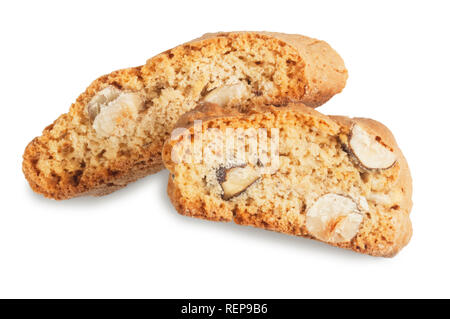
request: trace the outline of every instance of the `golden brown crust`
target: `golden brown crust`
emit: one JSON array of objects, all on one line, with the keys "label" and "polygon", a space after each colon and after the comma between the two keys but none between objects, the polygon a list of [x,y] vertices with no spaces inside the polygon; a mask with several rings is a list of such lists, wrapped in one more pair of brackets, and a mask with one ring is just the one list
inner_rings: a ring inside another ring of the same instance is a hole
[{"label": "golden brown crust", "polygon": [[319,120],[322,120],[335,129],[337,129],[337,125],[331,121],[329,121],[329,117],[301,103],[290,103],[283,106],[278,106],[263,104],[255,104],[251,109],[242,111],[235,107],[229,107],[225,108],[213,103],[200,103],[197,107],[190,111],[183,114],[177,122],[174,128],[189,128],[193,125],[195,120],[207,121],[218,118],[232,118],[236,116],[242,115],[247,117],[253,114],[268,112],[272,112],[275,113],[295,110],[304,114],[310,115]]},{"label": "golden brown crust", "polygon": [[[71,106],[69,112],[61,115],[50,125],[43,130],[42,135],[33,139],[26,147],[23,156],[22,170],[32,189],[48,198],[59,200],[88,195],[95,196],[107,195],[146,175],[158,172],[164,167],[160,161],[155,161],[155,154],[162,144],[146,149],[144,153],[133,158],[119,159],[111,163],[106,167],[99,168],[88,173],[79,174],[80,169],[74,169],[70,170],[62,165],[64,169],[68,171],[65,175],[60,172],[54,172],[45,176],[37,166],[38,162],[46,162],[54,156],[49,152],[48,145],[54,141],[63,140],[75,129],[73,121],[78,118],[83,118],[84,107],[97,92],[109,85],[121,87],[135,91],[143,86],[139,82],[141,67],[135,67],[112,72],[107,75],[102,76],[93,82],[77,99]],[[54,128],[58,125],[58,130]]]},{"label": "golden brown crust", "polygon": [[[176,126],[192,129],[193,120],[201,119],[206,126],[211,121],[226,123],[232,127],[241,123],[246,123],[253,114],[276,113],[279,117],[284,113],[308,114],[321,123],[323,130],[329,130],[336,133],[350,131],[351,127],[356,123],[372,134],[380,137],[382,142],[394,150],[398,156],[397,165],[399,169],[396,181],[390,187],[401,190],[401,199],[398,205],[386,212],[382,211],[378,212],[378,217],[365,222],[361,227],[362,231],[351,242],[345,243],[330,244],[336,246],[375,256],[391,257],[397,254],[409,241],[412,235],[412,228],[409,216],[412,205],[412,183],[407,163],[392,134],[384,125],[371,119],[353,118],[338,116],[327,116],[301,104],[290,104],[284,107],[262,106],[256,106],[251,112],[240,113],[233,109],[217,109],[216,105],[204,104],[184,115]],[[294,218],[287,222],[274,216],[271,211],[248,212],[245,207],[235,207],[231,210],[214,203],[204,197],[187,197],[183,195],[182,186],[173,181],[173,174],[177,164],[171,160],[171,151],[177,141],[167,140],[163,149],[163,157],[164,163],[171,173],[168,184],[167,192],[177,211],[181,214],[216,221],[233,221],[238,224],[247,225],[314,239],[305,229],[301,222]]]},{"label": "golden brown crust", "polygon": [[338,122],[350,129],[354,124],[358,124],[373,135],[379,137],[380,141],[392,148],[397,155],[400,169],[398,177],[392,188],[399,188],[403,194],[401,203],[399,205],[399,211],[393,217],[392,225],[395,230],[396,235],[391,246],[387,247],[385,251],[371,251],[370,254],[378,256],[392,257],[396,255],[409,241],[412,235],[412,226],[409,216],[412,206],[412,180],[408,164],[391,131],[383,124],[375,120],[367,118],[351,118],[340,116],[329,116]]},{"label": "golden brown crust", "polygon": [[[348,77],[348,73],[343,60],[333,49],[329,44],[323,41],[301,35],[270,32],[262,31],[264,32],[251,32],[269,37],[275,38],[296,49],[305,66],[304,72],[304,76],[306,80],[304,93],[300,99],[291,102],[299,102],[312,107],[316,107],[323,104],[336,94],[341,92],[345,86]],[[243,33],[250,33],[248,32],[221,32],[217,33],[208,33],[199,38],[188,43],[195,43],[220,36],[231,37]]]},{"label": "golden brown crust", "polygon": [[28,145],[24,154],[24,159],[22,168],[31,188],[37,193],[41,194],[48,198],[52,198],[58,200],[81,196],[100,196],[107,195],[126,186],[126,185],[150,174],[154,174],[165,167],[160,163],[154,163],[150,160],[142,162],[138,165],[128,162],[123,162],[121,167],[117,165],[111,166],[106,169],[99,170],[94,174],[89,177],[91,181],[82,187],[74,180],[70,179],[61,184],[55,175],[55,180],[50,179],[46,179],[44,185],[34,181],[40,181],[39,172],[34,166],[35,161],[40,155],[38,138],[34,138]]},{"label": "golden brown crust", "polygon": [[346,83],[348,77],[348,73],[340,56],[332,53],[333,49],[326,42],[302,36],[294,36],[290,34],[277,33],[279,34],[267,33],[268,35],[272,35],[289,44],[295,47],[303,58],[305,63],[305,76],[308,80],[306,85],[305,94],[299,102],[309,106],[315,107],[325,103],[334,95],[343,89],[342,83]]},{"label": "golden brown crust", "polygon": [[[88,136],[92,130],[85,114],[86,105],[97,93],[109,85],[125,91],[138,92],[148,92],[150,85],[167,85],[178,86],[171,77],[173,73],[189,66],[183,64],[187,56],[191,56],[195,60],[203,55],[213,56],[216,49],[222,51],[234,45],[250,46],[260,41],[265,41],[267,47],[273,50],[279,50],[279,54],[286,56],[292,65],[277,65],[277,67],[290,72],[285,79],[279,79],[280,86],[277,94],[266,94],[254,99],[262,103],[273,103],[282,104],[288,101],[302,101],[312,106],[317,106],[325,102],[333,95],[340,92],[345,85],[347,74],[342,60],[336,52],[324,42],[301,36],[262,32],[231,32],[210,34],[162,53],[150,59],[142,66],[115,71],[96,80],[80,95],[67,113],[62,115],[51,125],[44,130],[41,136],[35,139],[26,147],[23,157],[23,171],[33,190],[49,198],[64,199],[84,195],[101,195],[109,193],[143,176],[156,172],[162,168],[161,149],[172,124],[162,127],[167,131],[156,134],[148,134],[152,140],[137,146],[130,146],[128,142],[124,142],[126,150],[123,155],[112,156],[105,165],[91,166],[90,161],[84,161],[83,157],[74,157],[70,154],[61,154],[49,147],[59,141],[68,141],[67,148],[74,147],[78,153],[83,152],[83,146],[78,144],[79,150],[73,145],[79,141],[75,133],[82,136]],[[158,79],[161,74],[168,74],[166,82],[159,84]],[[165,113],[161,111],[155,115],[165,120]],[[152,101],[148,103],[150,109],[156,107]],[[99,154],[88,154],[93,158]],[[191,90],[198,90],[193,84]],[[88,146],[86,152],[91,152]]]}]

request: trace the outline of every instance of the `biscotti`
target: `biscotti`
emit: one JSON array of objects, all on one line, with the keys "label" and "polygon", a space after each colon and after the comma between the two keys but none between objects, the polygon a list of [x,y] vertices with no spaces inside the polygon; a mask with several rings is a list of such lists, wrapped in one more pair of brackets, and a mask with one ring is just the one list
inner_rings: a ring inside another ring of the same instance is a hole
[{"label": "biscotti", "polygon": [[256,107],[250,111],[242,112],[235,108],[223,108],[213,104],[205,103],[182,117],[163,149],[163,161],[170,172],[168,193],[173,204],[180,214],[217,221],[233,221],[237,223],[319,240],[332,245],[376,256],[393,256],[409,242],[412,232],[409,215],[412,205],[412,181],[407,163],[390,131],[380,123],[370,119],[327,116],[301,104],[290,104],[284,107],[264,106]]},{"label": "biscotti", "polygon": [[303,36],[263,32],[232,32],[210,34],[162,53],[148,60],[144,66],[115,71],[96,80],[80,95],[67,113],[62,115],[52,124],[45,128],[41,136],[32,140],[26,148],[23,163],[23,171],[33,190],[53,199],[65,199],[82,195],[104,195],[112,192],[139,178],[162,169],[161,150],[164,142],[179,117],[196,106],[199,101],[208,101],[225,105],[237,104],[245,108],[257,103],[283,104],[290,101],[299,101],[314,107],[323,103],[344,88],[348,73],[341,58],[327,43]]}]

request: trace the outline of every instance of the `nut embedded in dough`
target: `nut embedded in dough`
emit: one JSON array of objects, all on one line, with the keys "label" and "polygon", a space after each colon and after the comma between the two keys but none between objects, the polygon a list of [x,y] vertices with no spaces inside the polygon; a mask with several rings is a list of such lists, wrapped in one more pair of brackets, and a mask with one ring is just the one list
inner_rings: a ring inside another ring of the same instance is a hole
[{"label": "nut embedded in dough", "polygon": [[112,86],[108,86],[96,94],[90,101],[87,106],[87,110],[91,123],[93,123],[97,115],[100,113],[102,106],[104,106],[115,99],[120,95],[120,90]]},{"label": "nut embedded in dough", "polygon": [[349,144],[351,151],[361,165],[368,169],[386,169],[391,167],[397,160],[395,153],[377,140],[358,125],[354,125],[352,129]]},{"label": "nut embedded in dough", "polygon": [[344,196],[331,193],[321,196],[308,210],[306,216],[306,226],[309,232],[315,237],[323,241],[333,243],[337,243],[350,241],[357,233],[360,225],[363,219],[363,216],[359,210],[357,205],[351,198]]},{"label": "nut embedded in dough", "polygon": [[239,195],[260,178],[260,174],[257,169],[250,166],[238,167],[233,167],[228,169],[220,168],[217,173],[217,178],[223,190],[223,194],[222,199],[227,200]]},{"label": "nut embedded in dough", "polygon": [[210,92],[204,97],[203,101],[217,104],[220,106],[225,106],[234,100],[240,100],[248,95],[248,90],[245,84],[241,82],[236,84],[220,87],[215,89]]},{"label": "nut embedded in dough", "polygon": [[110,86],[97,93],[87,106],[87,111],[94,129],[98,135],[103,137],[116,136],[123,136],[131,133],[135,125],[134,121],[137,117],[139,111],[143,103],[142,99],[137,93],[123,92],[116,88]]}]

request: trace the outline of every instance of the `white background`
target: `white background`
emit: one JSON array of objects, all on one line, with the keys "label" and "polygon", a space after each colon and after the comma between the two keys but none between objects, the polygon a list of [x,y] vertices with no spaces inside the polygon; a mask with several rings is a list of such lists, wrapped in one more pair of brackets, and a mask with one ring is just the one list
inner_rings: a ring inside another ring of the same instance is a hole
[{"label": "white background", "polygon": [[[450,297],[450,283],[449,126],[450,104],[447,98],[450,87],[449,4],[445,1],[374,1],[372,5],[365,1],[204,1],[128,1],[53,1],[3,1],[0,5],[1,168],[0,189],[0,297],[126,297],[224,297],[283,297],[287,298],[342,297]],[[328,41],[343,57],[350,74],[346,89],[320,109],[322,113],[372,117],[390,126],[409,162],[414,182],[414,206],[411,214],[414,231],[410,244],[393,259],[375,258],[331,247],[318,242],[248,227],[199,220],[177,215],[166,194],[167,170],[143,179],[111,195],[100,198],[79,198],[60,202],[47,199],[32,192],[21,171],[21,157],[26,144],[59,115],[65,112],[80,93],[97,77],[117,69],[142,64],[153,55],[208,32],[235,30],[264,30],[303,34]]]}]

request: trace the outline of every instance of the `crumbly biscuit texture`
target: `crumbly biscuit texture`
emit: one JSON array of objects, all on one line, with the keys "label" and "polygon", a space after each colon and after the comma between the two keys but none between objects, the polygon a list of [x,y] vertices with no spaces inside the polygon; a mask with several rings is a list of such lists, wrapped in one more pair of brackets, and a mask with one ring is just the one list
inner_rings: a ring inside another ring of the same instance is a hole
[{"label": "crumbly biscuit texture", "polygon": [[148,60],[144,66],[115,71],[96,80],[80,95],[67,113],[62,115],[51,125],[45,128],[41,136],[31,141],[24,152],[23,171],[34,191],[55,199],[64,199],[82,195],[105,195],[141,177],[162,170],[161,149],[172,128],[181,115],[192,109],[201,101],[218,103],[223,106],[239,105],[244,109],[260,103],[284,104],[290,101],[302,101],[311,106],[319,106],[344,88],[348,73],[340,56],[325,42],[301,36],[262,32],[232,32],[210,34],[162,53]]},{"label": "crumbly biscuit texture", "polygon": [[[412,183],[408,165],[391,132],[380,123],[370,119],[327,116],[301,104],[291,104],[283,107],[259,106],[245,112],[206,103],[183,116],[178,123],[171,139],[166,141],[163,151],[164,164],[170,171],[168,193],[177,211],[181,214],[217,221],[233,221],[239,224],[258,227],[298,236],[312,238],[336,246],[375,256],[392,257],[409,242],[412,232],[409,215],[412,205]],[[251,150],[252,132],[265,128],[269,138],[256,137],[258,145],[267,145],[267,152],[249,152],[243,157],[237,158],[225,145],[237,145],[239,140],[245,140],[243,149]],[[202,159],[191,159],[191,155],[201,148],[193,149],[196,134],[202,133]],[[271,148],[268,142],[278,134],[278,147]],[[222,144],[227,131],[239,132]],[[369,153],[376,159],[367,159]],[[276,135],[272,128],[278,128]],[[231,156],[217,156],[226,153]]]}]

